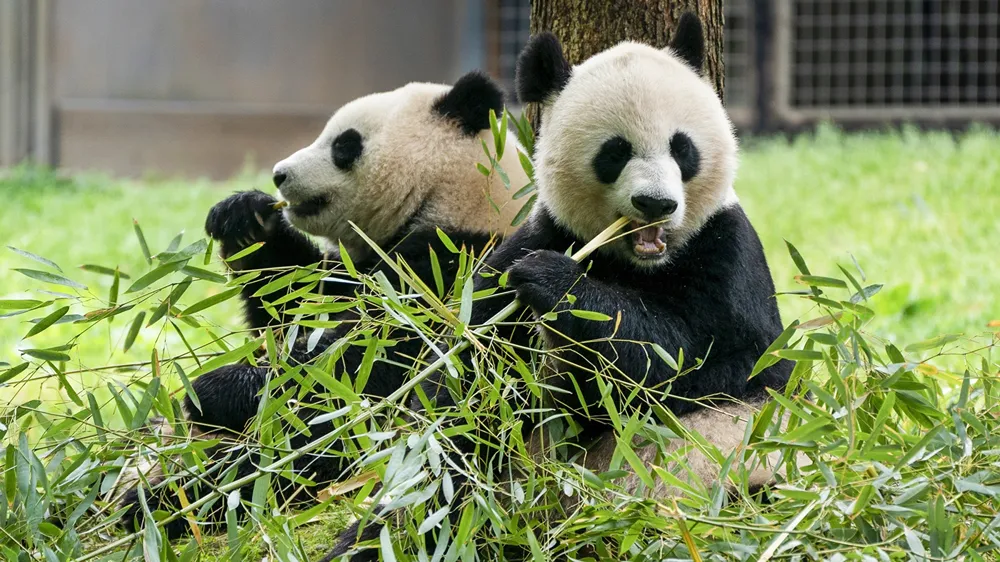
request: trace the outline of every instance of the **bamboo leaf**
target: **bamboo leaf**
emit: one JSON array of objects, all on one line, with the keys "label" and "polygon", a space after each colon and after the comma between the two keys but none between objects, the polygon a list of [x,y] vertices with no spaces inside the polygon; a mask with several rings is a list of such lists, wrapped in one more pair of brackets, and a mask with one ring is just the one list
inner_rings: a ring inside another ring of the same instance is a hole
[{"label": "bamboo leaf", "polygon": [[27,369],[31,364],[27,362],[23,362],[18,365],[9,368],[0,372],[0,386],[8,382],[19,374]]},{"label": "bamboo leaf", "polygon": [[202,411],[199,399],[190,380],[179,363],[174,362],[174,367],[178,375],[185,390],[187,396],[191,401],[199,412]]},{"label": "bamboo leaf", "polygon": [[828,287],[846,289],[848,284],[842,280],[835,278],[811,275],[798,275],[793,278],[801,284],[808,285],[812,287]]},{"label": "bamboo leaf", "polygon": [[454,254],[458,254],[459,250],[454,243],[442,229],[436,227],[436,232],[438,237],[442,243],[450,252]]},{"label": "bamboo leaf", "polygon": [[21,351],[22,353],[42,360],[55,362],[64,361],[68,361],[72,358],[64,352],[51,349],[26,349]]},{"label": "bamboo leaf", "polygon": [[25,339],[29,338],[40,333],[57,322],[68,312],[70,306],[65,306],[56,310],[39,320],[29,331],[25,336]]},{"label": "bamboo leaf", "polygon": [[130,429],[134,430],[144,425],[151,409],[155,398],[160,389],[160,377],[154,376],[147,387],[131,421]]},{"label": "bamboo leaf", "polygon": [[778,357],[794,361],[822,361],[824,357],[822,352],[810,350],[798,349],[782,349],[773,353]]},{"label": "bamboo leaf", "polygon": [[15,268],[14,270],[30,278],[40,281],[69,287],[84,290],[88,288],[86,286],[60,275],[42,271],[30,269],[25,269]]},{"label": "bamboo leaf", "polygon": [[227,278],[223,275],[204,269],[197,267],[188,265],[182,268],[181,267],[181,272],[191,277],[205,280],[210,282],[222,284],[227,283]]},{"label": "bamboo leaf", "polygon": [[181,242],[183,237],[184,232],[183,230],[175,236],[168,245],[164,252],[170,253],[175,252],[179,246]]},{"label": "bamboo leaf", "polygon": [[7,248],[16,253],[22,256],[52,268],[62,273],[61,269],[55,262],[27,251],[8,245]]},{"label": "bamboo leaf", "polygon": [[186,262],[195,256],[203,254],[207,248],[208,244],[205,239],[201,239],[194,243],[177,252],[169,251],[164,251],[157,255],[157,259],[162,263],[170,263],[180,261]]},{"label": "bamboo leaf", "polygon": [[152,259],[151,254],[147,243],[138,221],[133,218],[134,231],[139,242],[140,248],[147,264],[152,264]]},{"label": "bamboo leaf", "polygon": [[432,513],[425,518],[418,529],[418,534],[423,535],[438,525],[450,511],[449,506],[445,506]]},{"label": "bamboo leaf", "polygon": [[28,310],[36,308],[43,304],[43,301],[23,299],[13,299],[9,300],[0,300],[0,310]]},{"label": "bamboo leaf", "polygon": [[226,301],[240,293],[243,287],[234,287],[215,295],[206,298],[194,304],[184,310],[179,316],[189,316]]},{"label": "bamboo leaf", "polygon": [[538,193],[534,193],[521,208],[515,216],[511,224],[513,226],[518,226],[528,217],[538,197]]},{"label": "bamboo leaf", "polygon": [[140,311],[133,320],[126,337],[122,351],[126,352],[131,348],[138,334],[145,316],[145,311]]},{"label": "bamboo leaf", "polygon": [[[82,270],[103,275],[114,276],[118,268],[111,268],[94,264],[83,264],[78,267]],[[126,274],[122,272],[118,272],[119,277],[123,279],[129,279],[130,277]]]},{"label": "bamboo leaf", "polygon": [[120,284],[120,279],[123,277],[116,267],[114,271],[113,280],[109,292],[109,307],[113,308],[117,306],[119,296]]},{"label": "bamboo leaf", "polygon": [[145,289],[157,281],[170,274],[179,270],[183,267],[185,262],[171,262],[157,267],[140,277],[126,290],[126,294],[136,292]]},{"label": "bamboo leaf", "polygon": [[513,194],[512,199],[516,200],[521,198],[537,190],[534,182],[530,182],[524,186],[517,191]]},{"label": "bamboo leaf", "polygon": [[357,279],[358,274],[354,264],[347,250],[342,243],[338,242],[339,252],[339,257],[341,262],[352,279]]},{"label": "bamboo leaf", "polygon": [[632,447],[630,441],[625,441],[620,436],[615,438],[618,440],[617,452],[621,453],[632,469],[642,482],[651,490],[655,488],[655,483],[644,462],[637,456]]},{"label": "bamboo leaf", "polygon": [[243,258],[255,252],[261,248],[265,243],[263,242],[257,242],[240,251],[225,259],[226,262],[232,262]]},{"label": "bamboo leaf", "polygon": [[780,359],[773,354],[780,349],[784,348],[795,332],[799,324],[797,320],[793,321],[765,351],[755,365],[749,377],[751,379],[767,368],[777,363]]},{"label": "bamboo leaf", "polygon": [[609,321],[613,318],[605,314],[597,312],[585,310],[569,309],[570,314],[578,318],[591,321],[597,321],[604,322]]},{"label": "bamboo leaf", "polygon": [[672,369],[676,371],[678,369],[678,365],[676,361],[671,354],[658,344],[654,343],[650,343],[651,347],[660,359]]},{"label": "bamboo leaf", "polygon": [[786,246],[792,260],[802,275],[810,275],[810,272],[801,254],[796,247],[786,240],[785,241]]},{"label": "bamboo leaf", "polygon": [[908,345],[904,349],[905,351],[912,352],[916,352],[925,351],[933,349],[939,349],[960,339],[960,335],[951,334],[934,337],[923,341]]}]

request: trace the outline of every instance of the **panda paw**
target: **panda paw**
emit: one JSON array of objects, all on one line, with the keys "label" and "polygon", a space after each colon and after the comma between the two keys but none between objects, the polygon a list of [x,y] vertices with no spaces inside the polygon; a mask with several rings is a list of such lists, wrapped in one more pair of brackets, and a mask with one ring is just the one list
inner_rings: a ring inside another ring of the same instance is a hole
[{"label": "panda paw", "polygon": [[272,196],[258,190],[250,190],[236,193],[218,203],[210,210],[205,223],[206,233],[215,240],[221,243],[223,254],[233,254],[255,243],[264,241],[279,228],[282,220],[282,213],[273,207],[278,201]]},{"label": "panda paw", "polygon": [[547,250],[542,250],[530,254],[515,263],[508,271],[508,287],[514,288],[518,299],[539,314],[552,311],[564,296],[584,273],[580,265],[570,257],[558,252]]},{"label": "panda paw", "polygon": [[[119,509],[124,508],[124,513],[117,523],[127,531],[136,532],[140,531],[144,528],[145,518],[145,511],[139,497],[139,490],[137,486],[126,491],[118,505]],[[187,534],[189,528],[187,520],[183,518],[179,518],[163,525],[169,540],[175,540]],[[170,511],[174,510],[173,506],[163,503],[159,495],[145,487],[143,490],[146,507],[151,513],[158,510],[165,511]]]}]

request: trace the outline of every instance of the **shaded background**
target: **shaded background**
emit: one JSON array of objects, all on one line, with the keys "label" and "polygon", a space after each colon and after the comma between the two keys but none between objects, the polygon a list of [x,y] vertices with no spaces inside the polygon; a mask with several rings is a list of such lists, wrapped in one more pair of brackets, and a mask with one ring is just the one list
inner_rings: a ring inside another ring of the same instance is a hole
[{"label": "shaded background", "polygon": [[[0,167],[30,160],[72,170],[93,169],[129,177],[149,173],[226,178],[246,167],[262,169],[313,140],[333,109],[353,98],[415,81],[451,82],[468,69],[483,68],[511,89],[516,57],[528,36],[529,0],[294,0],[0,0]],[[852,128],[910,121],[932,126],[963,127],[972,121],[1000,122],[1000,0],[726,0],[726,103],[741,133],[797,130],[827,119]]]}]

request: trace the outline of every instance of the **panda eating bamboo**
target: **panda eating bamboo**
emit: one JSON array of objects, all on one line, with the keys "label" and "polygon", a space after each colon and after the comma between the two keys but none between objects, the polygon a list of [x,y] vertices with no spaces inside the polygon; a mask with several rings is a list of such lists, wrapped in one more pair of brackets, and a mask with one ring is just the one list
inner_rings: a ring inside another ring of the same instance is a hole
[{"label": "panda eating bamboo", "polygon": [[[476,291],[496,289],[504,277],[509,291],[477,302],[470,324],[483,324],[516,298],[531,314],[535,323],[500,327],[497,333],[520,349],[530,348],[534,330],[540,331],[546,352],[544,369],[550,408],[569,413],[585,429],[576,439],[583,453],[577,462],[596,472],[606,471],[617,443],[614,431],[603,411],[602,397],[609,393],[616,410],[624,415],[666,409],[727,454],[741,446],[753,408],[767,398],[766,389],[782,390],[790,378],[791,364],[782,360],[749,379],[757,360],[782,332],[773,283],[760,240],[740,205],[733,186],[737,165],[737,143],[731,123],[718,95],[700,73],[704,56],[704,32],[696,15],[682,16],[669,47],[661,49],[633,42],[623,42],[571,68],[556,37],[545,32],[532,38],[519,58],[516,81],[520,100],[541,105],[541,121],[533,164],[540,198],[527,222],[488,257],[485,267],[495,274],[481,278]],[[455,386],[443,371],[423,386],[441,411],[464,401],[481,381],[469,374]],[[382,522],[349,528],[325,561],[349,554],[356,560],[375,560],[375,549],[357,549],[360,543],[378,537]],[[579,248],[623,216],[629,223],[629,234],[598,249],[588,260],[579,264],[565,254],[567,248]],[[671,354],[705,359],[698,369],[682,375],[654,352],[654,345]],[[718,466],[696,451],[688,454],[688,465],[707,483],[719,478]],[[774,467],[760,467],[749,478],[761,484],[773,477]],[[653,446],[636,451],[643,462],[653,462],[659,454]],[[677,493],[675,488],[661,486],[641,493],[663,496]],[[598,313],[613,320],[602,322],[570,310]],[[470,454],[474,448],[472,439],[456,440]],[[637,478],[623,487],[638,491]],[[532,442],[544,429],[535,426]]]}]

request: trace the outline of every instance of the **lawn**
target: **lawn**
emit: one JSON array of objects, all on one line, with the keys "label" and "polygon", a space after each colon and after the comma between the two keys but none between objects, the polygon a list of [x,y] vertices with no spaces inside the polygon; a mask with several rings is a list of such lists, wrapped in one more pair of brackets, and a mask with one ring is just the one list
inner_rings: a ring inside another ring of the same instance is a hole
[{"label": "lawn", "polygon": [[[784,241],[795,245],[814,274],[839,276],[839,265],[867,284],[885,285],[870,305],[877,315],[866,331],[902,346],[944,334],[981,335],[1000,315],[1000,220],[1000,134],[981,128],[957,135],[908,129],[898,132],[847,134],[822,126],[815,135],[746,140],[736,187],[742,203],[761,236],[779,293],[805,289],[793,279],[798,272]],[[166,250],[181,231],[180,249],[204,236],[202,226],[207,209],[236,189],[269,188],[267,175],[245,175],[226,182],[155,180],[116,180],[97,175],[58,176],[49,172],[26,168],[0,172],[2,243],[56,262],[66,277],[87,287],[78,291],[29,279],[15,269],[56,270],[14,250],[1,249],[0,300],[60,298],[45,290],[79,294],[64,318],[105,307],[113,277],[77,267],[87,263],[120,270],[131,278],[121,281],[122,303],[127,301],[126,287],[151,270],[140,244],[133,221],[139,225],[152,255]],[[135,301],[136,308],[85,331],[64,370],[75,391],[93,391],[112,426],[116,410],[108,382],[113,379],[141,388],[149,378],[150,351],[156,348],[158,360],[184,354],[187,346],[226,350],[209,342],[240,327],[238,302],[233,298],[202,312],[199,328],[184,326],[185,342],[163,322],[139,329],[130,350],[123,349],[138,311],[149,314],[159,301]],[[82,324],[57,324],[28,339],[21,339],[32,326],[29,320],[44,317],[52,308],[0,319],[0,362],[17,365],[26,359],[18,350],[56,347],[81,330]],[[70,411],[73,398],[57,377],[43,377],[41,382],[16,378],[0,386],[3,408],[38,398],[46,412]],[[852,478],[859,458],[853,446],[843,454],[844,465],[834,465],[845,495],[857,498],[865,517],[870,516],[859,498],[874,495]],[[903,459],[910,463],[924,445],[920,425],[931,414],[919,412],[888,438],[915,449]],[[329,545],[331,531],[342,524],[342,511],[297,535],[312,552]],[[858,398],[858,413],[881,411],[882,394],[860,378],[848,381]],[[808,300],[786,295],[779,297],[785,322],[817,316]],[[181,298],[180,310],[226,289],[222,283],[197,282]],[[225,559],[234,539],[222,537],[209,541],[201,559]],[[207,264],[199,254],[190,263],[220,273],[224,269],[215,257]],[[108,536],[90,532],[83,544],[97,546]],[[239,332],[227,336],[227,343],[238,346],[244,340]],[[903,388],[909,393],[924,383],[906,379]],[[832,436],[846,429],[830,426],[815,426]],[[871,430],[863,420],[845,434]],[[829,401],[846,399],[837,388],[830,391]],[[948,527],[942,503],[941,516],[930,523]],[[164,383],[176,389],[181,382],[166,375]],[[902,420],[912,406],[896,405]],[[108,365],[126,366],[116,370],[92,371]],[[837,415],[838,425],[858,421]],[[797,503],[785,520],[797,517]],[[712,533],[698,530],[699,541]],[[69,485],[67,495],[80,494]]]},{"label": "lawn", "polygon": [[[227,182],[189,181],[130,181],[90,175],[62,178],[48,172],[29,169],[15,169],[0,177],[0,194],[6,202],[2,221],[3,243],[50,259],[61,266],[67,277],[88,287],[82,294],[89,303],[82,312],[99,308],[98,300],[107,298],[113,277],[79,269],[82,264],[94,264],[118,269],[134,280],[149,269],[136,235],[133,220],[139,224],[152,254],[165,249],[177,235],[182,234],[182,246],[204,237],[204,218],[210,207],[233,191],[267,186],[268,177],[240,177]],[[106,323],[80,337],[75,368],[80,369],[148,360],[149,349],[159,341],[171,348],[181,343],[175,333],[157,331],[155,327],[141,329],[129,354],[121,351],[131,317],[124,317],[109,330]],[[29,341],[20,339],[29,327],[26,314],[0,322],[0,360],[16,364],[20,347],[45,347],[62,343],[80,328],[71,324],[54,326]],[[47,269],[36,262],[4,248],[4,266],[0,271],[0,298],[45,298],[50,295],[31,294],[38,287],[14,268]],[[231,300],[206,313],[228,328],[239,328],[237,303]],[[219,290],[214,284],[194,284],[182,302],[195,302]],[[18,387],[20,400],[38,396],[38,388]],[[195,342],[208,341],[208,334],[193,330]],[[216,258],[206,268],[218,272],[224,271]],[[64,287],[51,285],[53,291],[65,291]],[[121,284],[123,292],[130,280],[123,280]]]}]

